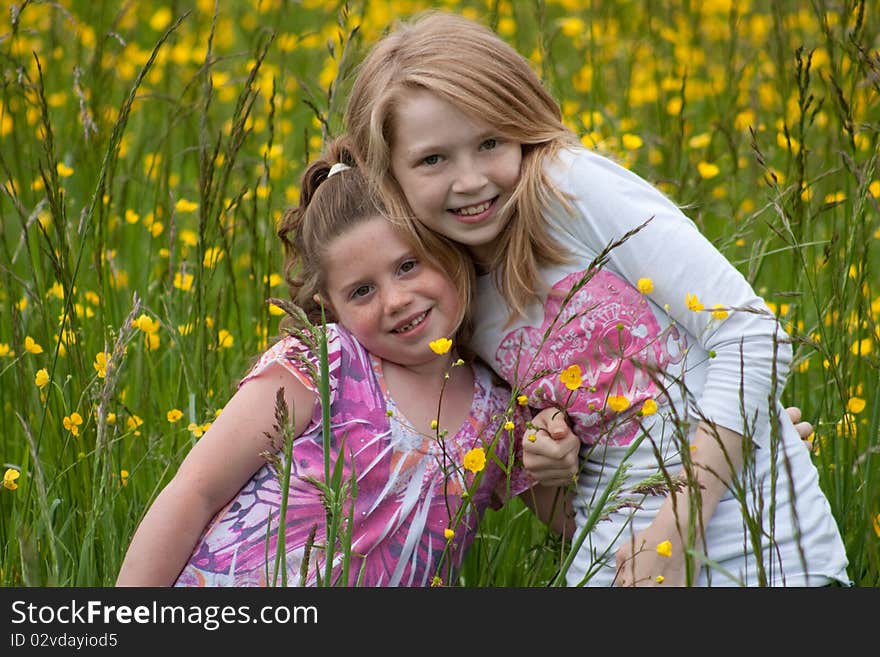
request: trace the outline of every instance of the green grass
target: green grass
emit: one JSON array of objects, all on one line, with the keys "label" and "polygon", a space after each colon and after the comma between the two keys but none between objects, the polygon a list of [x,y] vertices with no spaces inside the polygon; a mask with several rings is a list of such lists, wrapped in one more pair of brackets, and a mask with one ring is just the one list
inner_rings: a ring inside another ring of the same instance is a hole
[{"label": "green grass", "polygon": [[[430,3],[353,2],[330,13],[322,2],[217,3],[200,1],[186,13],[180,3],[2,2],[0,37],[0,387],[2,471],[20,471],[16,489],[0,488],[0,586],[97,586],[112,585],[134,528],[147,507],[279,325],[264,300],[285,294],[274,226],[284,208],[298,199],[297,180],[302,167],[339,128],[348,71],[394,15],[409,13]],[[880,186],[877,151],[880,126],[880,17],[863,2],[828,3],[730,2],[627,2],[536,2],[444,2],[493,26],[534,64],[563,106],[567,122],[589,143],[608,151],[673,197],[773,306],[796,340],[796,361],[784,397],[816,425],[814,462],[847,546],[851,577],[859,587],[880,585],[880,367],[878,361]],[[551,581],[561,555],[558,543],[517,503],[488,514],[460,578],[465,586],[538,585]],[[75,411],[83,419],[75,434],[64,425]],[[95,363],[98,353],[111,354],[103,377]],[[41,354],[26,351],[27,337],[43,348]],[[34,381],[42,368],[49,378],[41,390]],[[174,424],[166,416],[173,408],[183,413]]]}]

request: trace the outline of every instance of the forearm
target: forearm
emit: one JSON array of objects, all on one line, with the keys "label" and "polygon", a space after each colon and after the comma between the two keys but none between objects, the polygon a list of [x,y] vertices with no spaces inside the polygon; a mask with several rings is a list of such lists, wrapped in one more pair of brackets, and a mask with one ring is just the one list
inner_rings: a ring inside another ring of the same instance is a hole
[{"label": "forearm", "polygon": [[572,495],[566,488],[537,484],[519,496],[522,500],[535,514],[538,518],[554,532],[569,538],[573,535],[574,529],[572,499]]},{"label": "forearm", "polygon": [[177,486],[173,480],[159,495],[141,522],[132,540],[116,581],[116,586],[171,586],[186,563],[205,526],[217,510],[208,507],[207,501],[194,491],[186,491],[183,486]]},{"label": "forearm", "polygon": [[[654,522],[670,529],[669,540],[685,544],[692,529],[695,533],[695,543],[701,543],[703,535],[720,501],[728,489],[733,479],[740,471],[743,463],[742,436],[723,427],[711,428],[701,423],[691,443],[690,454],[691,467],[682,469],[679,474],[686,483],[682,491],[671,493],[662,505]],[[699,508],[699,518],[694,514]]]}]

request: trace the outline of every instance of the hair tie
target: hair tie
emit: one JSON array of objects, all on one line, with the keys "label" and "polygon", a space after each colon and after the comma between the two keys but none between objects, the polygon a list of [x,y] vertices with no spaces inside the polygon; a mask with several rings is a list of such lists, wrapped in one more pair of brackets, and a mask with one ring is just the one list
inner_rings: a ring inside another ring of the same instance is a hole
[{"label": "hair tie", "polygon": [[328,173],[327,178],[331,177],[335,174],[340,172],[351,168],[350,166],[342,162],[338,162],[333,164]]}]

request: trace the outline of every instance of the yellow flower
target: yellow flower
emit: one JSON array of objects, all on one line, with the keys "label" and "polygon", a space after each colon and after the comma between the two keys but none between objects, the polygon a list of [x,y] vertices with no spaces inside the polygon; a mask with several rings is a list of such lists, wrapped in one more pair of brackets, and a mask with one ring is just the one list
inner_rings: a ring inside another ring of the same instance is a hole
[{"label": "yellow flower", "polygon": [[221,348],[225,348],[227,349],[232,347],[234,343],[234,337],[228,330],[224,329],[220,329],[218,332],[218,346]]},{"label": "yellow flower", "polygon": [[38,344],[30,336],[26,336],[25,341],[25,351],[32,354],[39,354],[43,352],[43,348]]},{"label": "yellow flower", "polygon": [[174,287],[183,291],[189,291],[192,287],[194,278],[192,274],[177,272],[175,274],[173,283]]},{"label": "yellow flower", "polygon": [[653,282],[651,278],[640,278],[637,282],[637,288],[641,294],[649,294],[653,291],[654,287]]},{"label": "yellow flower", "polygon": [[94,361],[93,366],[97,373],[100,378],[106,378],[106,369],[110,359],[105,352],[99,352],[96,356]]},{"label": "yellow flower", "polygon": [[643,416],[648,416],[652,415],[657,412],[658,407],[654,399],[647,399],[643,404],[641,408],[641,412]]},{"label": "yellow flower", "polygon": [[160,336],[156,333],[151,333],[146,335],[145,336],[145,344],[148,351],[153,351],[158,349],[161,343]]},{"label": "yellow flower", "polygon": [[169,410],[166,414],[166,418],[169,423],[175,423],[180,420],[183,416],[183,412],[176,408]]},{"label": "yellow flower", "polygon": [[657,577],[656,575],[655,581],[659,584],[660,584],[665,580],[664,576],[660,575],[658,575]]},{"label": "yellow flower", "polygon": [[609,408],[615,412],[619,413],[625,410],[629,407],[630,403],[626,397],[617,395],[613,395],[608,397],[607,403]]},{"label": "yellow flower", "polygon": [[120,472],[120,478],[121,484],[122,486],[126,486],[128,482],[129,475],[129,471],[123,468]]},{"label": "yellow flower", "polygon": [[434,353],[439,355],[446,354],[451,349],[452,343],[451,339],[445,338],[440,338],[430,342],[429,346]]},{"label": "yellow flower", "polygon": [[8,343],[0,343],[0,357],[7,356],[10,354],[10,348]]},{"label": "yellow flower", "polygon": [[474,448],[466,453],[463,460],[463,466],[474,473],[478,473],[484,469],[486,461],[485,453],[482,448]]},{"label": "yellow flower", "polygon": [[205,433],[201,426],[195,423],[190,423],[187,428],[193,435],[194,437],[199,438]]},{"label": "yellow flower", "polygon": [[20,471],[10,468],[5,471],[4,475],[3,482],[4,487],[10,490],[15,490],[19,487],[16,481],[20,476]]},{"label": "yellow flower", "polygon": [[35,378],[35,383],[41,391],[49,382],[49,377],[48,372],[46,368],[42,368],[37,371]]},{"label": "yellow flower", "polygon": [[656,546],[656,551],[658,555],[668,558],[672,556],[672,546],[671,541],[667,540],[660,543]]},{"label": "yellow flower", "polygon": [[528,402],[528,397],[525,395],[519,395],[516,400],[518,405],[522,406],[526,406]]},{"label": "yellow flower", "polygon": [[866,406],[866,402],[864,399],[857,397],[853,397],[848,400],[847,404],[847,408],[850,413],[856,414],[860,413],[864,410]]},{"label": "yellow flower", "polygon": [[623,147],[627,150],[635,150],[639,148],[643,145],[643,141],[641,137],[637,135],[630,133],[623,134],[621,139]]},{"label": "yellow flower", "polygon": [[726,319],[729,313],[720,303],[713,305],[712,317],[718,320],[722,320]]},{"label": "yellow flower", "polygon": [[438,422],[436,419],[432,419],[430,425],[432,430],[436,430],[438,427]]},{"label": "yellow flower", "polygon": [[573,391],[578,389],[581,385],[582,381],[582,377],[581,368],[576,363],[563,370],[560,375],[560,379],[568,389]]},{"label": "yellow flower", "polygon": [[450,528],[447,527],[444,531],[444,535],[446,539],[447,540],[451,540],[454,536],[454,531]]},{"label": "yellow flower", "polygon": [[63,426],[75,436],[77,436],[79,432],[79,426],[83,424],[83,420],[79,413],[74,412],[69,416],[65,416],[63,419]]},{"label": "yellow flower", "polygon": [[504,425],[504,429],[507,431],[512,431],[515,427],[513,421],[508,420]]},{"label": "yellow flower", "polygon": [[873,528],[874,530],[876,535],[880,538],[880,514],[877,514],[873,519]]},{"label": "yellow flower", "polygon": [[136,435],[140,435],[140,431],[137,431],[138,427],[139,427],[143,424],[143,420],[139,416],[135,415],[132,415],[126,419],[126,426],[129,431],[134,430]]},{"label": "yellow flower", "polygon": [[698,297],[694,294],[688,293],[686,296],[686,304],[688,309],[694,312],[698,312],[704,309],[704,305],[699,301]]},{"label": "yellow flower", "polygon": [[56,170],[59,176],[63,178],[69,177],[73,174],[74,170],[70,167],[61,162],[56,164]]},{"label": "yellow flower", "polygon": [[154,320],[147,314],[143,314],[133,321],[133,324],[142,331],[148,334],[156,333],[159,329],[159,325],[158,321]]},{"label": "yellow flower", "polygon": [[705,179],[709,179],[713,178],[719,174],[720,170],[718,166],[714,164],[702,161],[697,164],[698,171],[701,177]]},{"label": "yellow flower", "polygon": [[177,201],[175,205],[175,210],[178,212],[192,212],[198,209],[199,207],[198,203],[192,202],[186,199],[181,198]]},{"label": "yellow flower", "polygon": [[438,576],[434,576],[431,583],[431,587],[439,587],[443,585],[443,583],[442,579]]},{"label": "yellow flower", "polygon": [[527,437],[528,441],[534,443],[536,440],[536,432],[531,432],[533,433],[529,433]]}]

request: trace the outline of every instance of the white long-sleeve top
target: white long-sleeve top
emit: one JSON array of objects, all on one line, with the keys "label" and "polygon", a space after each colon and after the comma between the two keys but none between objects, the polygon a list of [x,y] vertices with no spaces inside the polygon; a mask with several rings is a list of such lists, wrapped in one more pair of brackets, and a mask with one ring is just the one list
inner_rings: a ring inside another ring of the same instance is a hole
[{"label": "white long-sleeve top", "polygon": [[[788,338],[765,303],[736,268],[701,234],[692,221],[656,188],[606,157],[584,149],[565,150],[547,169],[552,182],[572,200],[570,212],[559,205],[547,217],[552,237],[573,256],[567,264],[546,267],[541,272],[547,287],[541,302],[531,304],[524,315],[508,325],[509,309],[490,274],[478,278],[473,348],[535,407],[564,406],[583,444],[576,502],[576,538],[582,530],[586,536],[567,574],[568,585],[609,585],[613,582],[616,548],[649,525],[665,496],[632,492],[633,486],[659,471],[658,453],[670,475],[678,473],[681,456],[701,419],[743,434],[752,448],[740,478],[747,483],[747,493],[739,500],[728,490],[706,528],[705,553],[721,568],[703,567],[696,582],[701,585],[759,585],[759,565],[744,515],[761,519],[761,562],[770,585],[815,586],[834,580],[849,583],[844,545],[808,453],[779,401],[793,354]],[[628,502],[588,528],[587,519],[616,469],[626,467],[625,485],[608,503]],[[604,266],[589,276],[589,265],[605,248],[650,219],[644,227],[609,252]],[[573,392],[562,383],[560,373],[575,363],[581,369],[582,385]],[[639,279],[649,279],[654,289],[644,294],[638,290]],[[639,413],[647,400],[657,404],[656,414]],[[710,312],[716,304],[729,312],[723,319]]]}]

